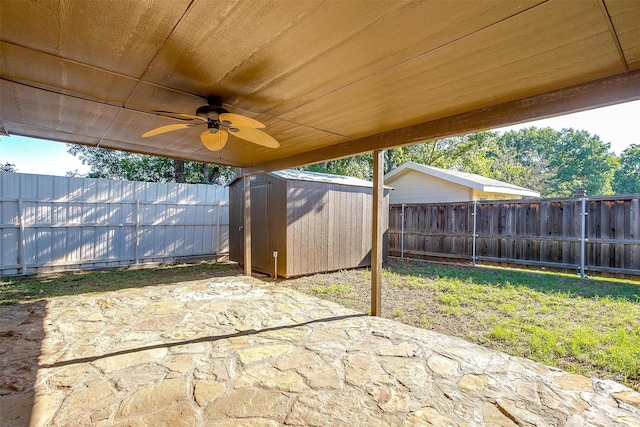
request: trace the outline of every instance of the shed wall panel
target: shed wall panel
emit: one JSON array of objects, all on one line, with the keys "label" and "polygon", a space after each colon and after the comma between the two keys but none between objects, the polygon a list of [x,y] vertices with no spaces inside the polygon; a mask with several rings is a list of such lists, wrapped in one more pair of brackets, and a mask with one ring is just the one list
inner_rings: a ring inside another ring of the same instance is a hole
[{"label": "shed wall panel", "polygon": [[[291,247],[298,251],[295,260],[291,260],[287,273],[291,276],[365,266],[370,266],[371,234],[371,189],[366,188],[322,183],[312,183],[307,182],[294,184],[295,191],[289,192],[289,197],[297,197],[304,190],[308,191],[308,195],[303,197],[304,201],[295,198],[293,203],[296,221],[290,223]],[[382,218],[386,231],[387,218]],[[315,241],[315,247],[307,246]],[[385,201],[388,205],[388,191]],[[306,206],[300,213],[300,206]],[[301,213],[309,218],[300,217]]]}]

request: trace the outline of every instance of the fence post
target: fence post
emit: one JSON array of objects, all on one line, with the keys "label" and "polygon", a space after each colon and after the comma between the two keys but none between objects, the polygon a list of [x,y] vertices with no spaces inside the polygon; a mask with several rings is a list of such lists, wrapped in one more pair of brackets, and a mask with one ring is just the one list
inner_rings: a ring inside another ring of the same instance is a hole
[{"label": "fence post", "polygon": [[401,214],[401,258],[404,258],[404,247],[405,227],[405,203],[402,203]]},{"label": "fence post", "polygon": [[26,274],[26,241],[24,221],[23,202],[21,198],[17,198],[18,205],[18,209],[19,243],[19,250],[21,276]]},{"label": "fence post", "polygon": [[473,214],[472,212],[473,219],[473,228],[472,251],[472,264],[475,268],[476,264],[476,250],[477,228],[477,204],[478,204],[477,200],[473,200]]},{"label": "fence post", "polygon": [[222,204],[222,201],[218,201],[216,207],[217,216],[216,223],[216,232],[217,240],[216,251],[216,255],[219,255],[221,252],[221,233],[220,220]]},{"label": "fence post", "polygon": [[586,210],[586,206],[587,198],[581,196],[581,226],[580,249],[580,278],[586,278],[585,270],[585,266],[586,260],[585,261],[586,237],[586,217],[588,214]]},{"label": "fence post", "polygon": [[135,203],[134,230],[134,237],[133,241],[134,247],[134,259],[135,264],[139,264],[139,227],[140,219],[139,221],[140,202],[137,198]]}]

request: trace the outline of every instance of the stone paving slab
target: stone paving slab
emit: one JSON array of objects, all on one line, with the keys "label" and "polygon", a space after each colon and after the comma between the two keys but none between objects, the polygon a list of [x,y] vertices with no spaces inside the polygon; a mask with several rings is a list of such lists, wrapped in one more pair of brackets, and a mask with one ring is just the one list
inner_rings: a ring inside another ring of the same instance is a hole
[{"label": "stone paving slab", "polygon": [[332,303],[242,276],[59,298],[28,304],[0,307],[0,426],[345,426],[640,426],[640,394],[615,382],[574,375],[451,337],[388,320],[366,316]]}]

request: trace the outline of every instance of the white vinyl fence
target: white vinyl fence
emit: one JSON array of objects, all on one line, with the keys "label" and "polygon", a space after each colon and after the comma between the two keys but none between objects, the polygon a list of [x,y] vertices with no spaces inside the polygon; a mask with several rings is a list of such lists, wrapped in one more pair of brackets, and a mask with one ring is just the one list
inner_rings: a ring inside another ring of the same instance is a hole
[{"label": "white vinyl fence", "polygon": [[50,176],[0,172],[0,275],[32,274],[51,271],[125,266],[140,263],[173,261],[177,258],[215,255],[228,252],[228,188],[216,185],[136,182]]}]

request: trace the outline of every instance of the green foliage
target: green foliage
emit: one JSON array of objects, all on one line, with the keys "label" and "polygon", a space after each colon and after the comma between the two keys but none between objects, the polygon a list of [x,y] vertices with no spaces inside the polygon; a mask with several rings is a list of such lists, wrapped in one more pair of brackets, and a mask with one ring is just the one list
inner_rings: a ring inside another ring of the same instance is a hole
[{"label": "green foliage", "polygon": [[497,133],[484,133],[481,141],[473,152],[468,153],[457,160],[455,168],[464,172],[472,173],[491,178],[518,185],[531,187],[531,179],[534,174],[533,169],[522,163],[517,157],[518,151],[505,143]]},{"label": "green foliage", "polygon": [[618,170],[615,171],[613,182],[613,189],[616,194],[625,194],[640,193],[640,144],[633,144],[623,151],[620,158],[621,166]]},{"label": "green foliage", "polygon": [[327,286],[316,286],[311,289],[314,294],[319,295],[330,295],[337,296],[349,294],[353,291],[353,287],[349,285],[341,284],[343,283],[337,283]]},{"label": "green foliage", "polygon": [[496,136],[496,133],[485,131],[466,135],[435,140],[408,146],[387,150],[385,157],[386,165],[385,172],[392,170],[405,162],[410,161],[430,166],[442,168],[458,168],[460,160],[473,157],[476,152],[492,138]]},{"label": "green foliage", "polygon": [[325,173],[339,175],[356,177],[362,179],[371,179],[373,167],[373,159],[372,155],[359,155],[352,157],[320,163],[303,167],[301,169],[313,172]]},{"label": "green foliage", "polygon": [[[565,129],[558,131],[548,128],[541,129],[532,127],[516,131],[510,131],[503,134],[487,131],[426,142],[385,151],[385,173],[408,161],[446,169],[452,169],[476,174],[536,190],[546,197],[571,197],[577,187],[584,187],[589,195],[606,195],[614,193],[614,173],[615,175],[615,192],[637,192],[640,179],[640,149],[628,149],[623,156],[622,169],[617,157],[609,151],[610,145],[601,141],[599,137],[583,130]],[[372,175],[372,155],[362,155],[308,166],[306,170],[370,179]]]},{"label": "green foliage", "polygon": [[584,187],[589,195],[604,195],[613,194],[612,183],[614,174],[619,165],[618,160],[615,155],[609,152],[610,144],[602,142],[597,135],[591,135],[586,131],[579,131],[572,129],[565,129],[558,131],[548,128],[540,129],[531,127],[517,131],[507,132],[501,135],[490,134],[473,154],[459,159],[457,168],[463,171],[473,173],[536,190],[546,197],[571,197],[577,187]]},{"label": "green foliage", "polygon": [[13,164],[6,162],[8,163],[0,164],[0,172],[17,172],[17,169],[15,168],[15,164]]},{"label": "green foliage", "polygon": [[[403,147],[390,149],[385,151],[385,174],[404,163],[409,161],[442,168],[454,168],[460,158],[470,155],[496,133],[486,132],[481,132],[467,135],[430,141]],[[356,177],[363,179],[371,179],[373,168],[373,159],[371,154],[365,154],[303,167],[304,170]]]},{"label": "green foliage", "polygon": [[134,181],[159,182],[216,183],[223,185],[232,180],[233,170],[229,167],[212,165],[153,156],[85,146],[68,144],[68,152],[81,160],[83,164],[90,166],[91,170],[86,177],[91,178],[120,179]]},{"label": "green foliage", "polygon": [[397,317],[402,317],[404,313],[404,311],[400,306],[396,304],[395,310],[394,313],[394,317],[399,318]]},{"label": "green foliage", "polygon": [[597,135],[590,135],[586,130],[577,131],[573,129],[564,129],[559,133],[559,137],[552,148],[551,153],[550,166],[557,170],[555,174],[550,180],[551,186],[549,196],[569,197],[577,187],[583,186],[589,195],[608,195],[613,194],[612,183],[614,174],[620,163],[616,156],[609,152],[610,144],[602,142]]},{"label": "green foliage", "polygon": [[531,127],[522,130],[506,132],[498,137],[496,143],[496,159],[494,170],[501,171],[503,162],[511,165],[503,172],[501,177],[494,178],[517,185],[534,189],[544,194],[550,194],[549,182],[558,170],[550,165],[550,155],[558,138],[558,132],[550,128],[539,129]]}]

